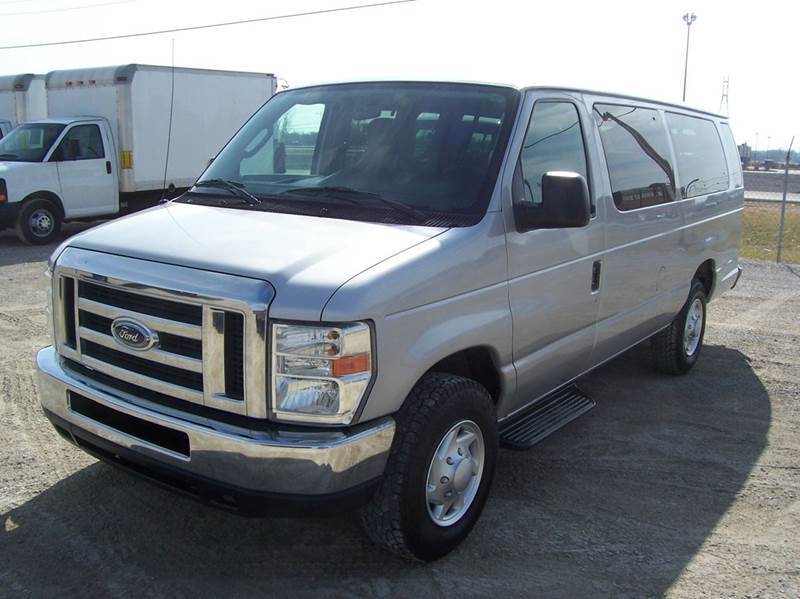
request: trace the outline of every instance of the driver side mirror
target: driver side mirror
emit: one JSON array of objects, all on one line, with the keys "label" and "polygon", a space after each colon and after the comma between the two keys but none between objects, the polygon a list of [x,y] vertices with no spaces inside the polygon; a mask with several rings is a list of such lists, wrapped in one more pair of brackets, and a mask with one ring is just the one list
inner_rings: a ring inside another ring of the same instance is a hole
[{"label": "driver side mirror", "polygon": [[[541,201],[537,203],[518,199],[522,196],[520,192],[524,184],[514,185],[515,190],[520,189],[515,194],[514,213],[518,231],[523,232],[535,229],[579,228],[587,225],[591,217],[591,208],[587,180],[579,173],[563,171],[549,171],[542,176],[541,185]],[[521,180],[521,174],[517,177]]]}]

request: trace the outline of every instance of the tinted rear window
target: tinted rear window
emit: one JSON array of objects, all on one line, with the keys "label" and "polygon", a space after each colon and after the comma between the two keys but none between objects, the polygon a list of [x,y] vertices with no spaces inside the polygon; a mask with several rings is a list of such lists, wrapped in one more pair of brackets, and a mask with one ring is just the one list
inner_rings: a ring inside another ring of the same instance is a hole
[{"label": "tinted rear window", "polygon": [[689,198],[726,190],[729,182],[727,164],[718,133],[713,122],[707,119],[672,113],[667,113],[667,120],[675,151],[681,183],[681,198]]},{"label": "tinted rear window", "polygon": [[608,166],[614,202],[617,208],[624,211],[651,206],[671,201],[674,196],[674,170],[669,159],[669,146],[661,115],[657,110],[631,106],[595,104],[594,112]]}]

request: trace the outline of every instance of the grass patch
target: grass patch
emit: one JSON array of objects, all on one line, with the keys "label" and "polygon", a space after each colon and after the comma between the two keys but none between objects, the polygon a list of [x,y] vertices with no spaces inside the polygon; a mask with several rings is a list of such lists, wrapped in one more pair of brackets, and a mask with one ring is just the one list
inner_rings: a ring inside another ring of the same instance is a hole
[{"label": "grass patch", "polygon": [[[777,252],[777,245],[780,215],[780,204],[773,204],[748,202],[744,205],[741,255],[745,257],[771,261],[775,261]],[[800,263],[800,206],[788,204],[786,209],[785,230],[782,254],[782,261],[788,263]]]}]

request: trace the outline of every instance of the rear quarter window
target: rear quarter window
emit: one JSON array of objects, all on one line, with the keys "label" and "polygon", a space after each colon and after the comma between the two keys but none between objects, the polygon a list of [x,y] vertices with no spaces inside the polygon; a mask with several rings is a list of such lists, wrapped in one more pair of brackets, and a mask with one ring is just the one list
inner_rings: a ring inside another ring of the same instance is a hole
[{"label": "rear quarter window", "polygon": [[679,177],[681,184],[680,192],[682,198],[690,198],[726,190],[729,184],[728,167],[720,138],[715,125],[712,121],[702,118],[667,112],[667,122],[675,150]]},{"label": "rear quarter window", "polygon": [[740,155],[731,128],[728,123],[720,123],[720,131],[728,162],[728,166],[734,187],[740,188],[743,187],[743,178]]}]

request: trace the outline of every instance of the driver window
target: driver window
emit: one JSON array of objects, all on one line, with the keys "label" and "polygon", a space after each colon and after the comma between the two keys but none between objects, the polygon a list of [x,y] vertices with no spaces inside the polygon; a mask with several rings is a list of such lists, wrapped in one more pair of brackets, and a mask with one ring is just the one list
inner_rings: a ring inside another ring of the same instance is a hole
[{"label": "driver window", "polygon": [[93,124],[87,125],[80,125],[73,127],[67,132],[54,153],[52,159],[58,161],[70,161],[94,159],[101,159],[105,157],[101,133],[99,127]]},{"label": "driver window", "polygon": [[587,177],[587,168],[585,151],[578,111],[576,106],[569,102],[539,101],[535,105],[520,157],[520,163],[524,186],[524,201],[538,206],[542,201],[542,176],[549,171],[571,171]]}]

